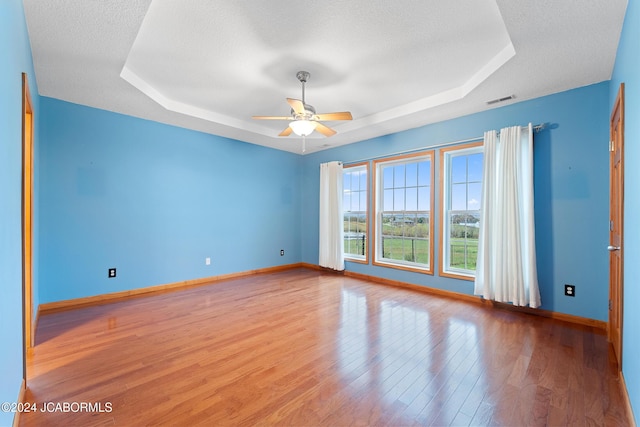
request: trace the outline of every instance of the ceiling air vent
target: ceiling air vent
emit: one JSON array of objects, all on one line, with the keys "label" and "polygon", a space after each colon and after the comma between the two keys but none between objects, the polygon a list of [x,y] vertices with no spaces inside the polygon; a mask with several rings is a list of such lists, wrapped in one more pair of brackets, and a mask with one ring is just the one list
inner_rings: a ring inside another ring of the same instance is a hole
[{"label": "ceiling air vent", "polygon": [[510,100],[515,98],[515,95],[510,95],[508,96],[492,100],[486,102],[487,105],[491,105],[502,102]]}]

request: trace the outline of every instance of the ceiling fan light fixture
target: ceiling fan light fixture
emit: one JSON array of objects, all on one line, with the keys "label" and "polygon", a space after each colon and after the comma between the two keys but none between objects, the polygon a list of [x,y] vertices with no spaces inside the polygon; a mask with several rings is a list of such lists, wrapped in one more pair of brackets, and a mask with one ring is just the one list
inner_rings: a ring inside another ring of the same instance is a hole
[{"label": "ceiling fan light fixture", "polygon": [[296,120],[289,123],[289,127],[290,126],[294,133],[299,136],[307,136],[315,130],[317,122],[306,120]]},{"label": "ceiling fan light fixture", "polygon": [[305,137],[316,131],[326,137],[330,137],[338,133],[321,122],[323,121],[352,120],[352,115],[349,111],[317,114],[314,107],[305,103],[305,84],[311,74],[305,71],[299,71],[296,76],[302,85],[302,99],[286,98],[288,104],[291,109],[291,114],[289,117],[283,116],[253,116],[254,119],[265,120],[289,120],[289,126],[277,135],[280,137],[287,137],[293,133],[298,136],[302,136],[304,148]]}]

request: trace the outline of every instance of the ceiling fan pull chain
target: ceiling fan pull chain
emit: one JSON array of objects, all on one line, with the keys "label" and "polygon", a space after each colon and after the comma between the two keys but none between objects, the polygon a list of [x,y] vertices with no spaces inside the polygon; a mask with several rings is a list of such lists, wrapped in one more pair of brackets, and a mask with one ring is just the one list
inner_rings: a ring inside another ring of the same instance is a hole
[{"label": "ceiling fan pull chain", "polygon": [[306,138],[303,134],[302,139],[302,143],[303,141],[302,148],[302,152],[304,153],[306,150]]}]

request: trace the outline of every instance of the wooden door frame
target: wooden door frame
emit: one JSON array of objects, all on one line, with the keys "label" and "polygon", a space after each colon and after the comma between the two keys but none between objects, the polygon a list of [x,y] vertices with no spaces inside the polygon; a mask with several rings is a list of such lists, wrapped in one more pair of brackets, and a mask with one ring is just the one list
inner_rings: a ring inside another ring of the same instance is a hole
[{"label": "wooden door frame", "polygon": [[[616,118],[618,119],[619,146],[615,147],[615,152],[610,155],[610,175],[611,177],[614,164],[614,157],[615,153],[619,153],[620,157],[620,185],[618,190],[619,212],[620,218],[619,223],[614,226],[619,228],[620,238],[618,255],[620,259],[619,266],[619,285],[617,293],[620,296],[614,302],[611,285],[611,269],[612,263],[610,262],[609,308],[608,315],[608,323],[607,332],[609,341],[612,342],[615,351],[618,364],[618,370],[622,371],[623,328],[624,288],[624,188],[624,87],[624,83],[621,83],[614,103],[612,109],[610,119],[610,136],[611,144],[617,144],[618,142],[614,140],[614,126]],[[618,343],[613,343],[611,315],[613,303],[618,305],[620,330],[619,335],[616,335]],[[615,245],[610,234],[609,241],[609,245]],[[610,258],[617,255],[610,254]],[[609,191],[612,192],[613,186]],[[610,217],[610,220],[615,220]]]},{"label": "wooden door frame", "polygon": [[27,376],[26,359],[28,350],[34,345],[33,320],[32,285],[32,265],[33,243],[32,237],[33,219],[33,129],[34,125],[32,103],[29,88],[27,75],[23,72],[22,77],[22,271],[23,327],[23,379],[26,385]]}]

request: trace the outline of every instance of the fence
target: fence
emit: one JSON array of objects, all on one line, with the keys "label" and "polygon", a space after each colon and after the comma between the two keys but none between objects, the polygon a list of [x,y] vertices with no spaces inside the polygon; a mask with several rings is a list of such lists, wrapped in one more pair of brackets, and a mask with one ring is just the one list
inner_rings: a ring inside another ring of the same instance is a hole
[{"label": "fence", "polygon": [[345,253],[349,254],[360,255],[364,256],[366,247],[366,233],[359,233],[349,232],[344,234],[344,239]]}]

